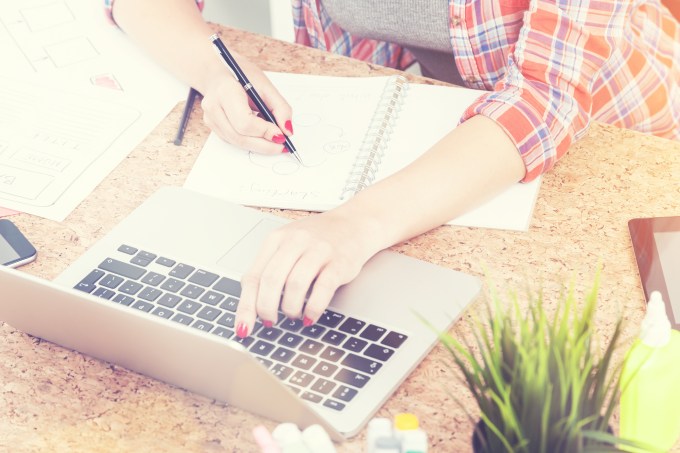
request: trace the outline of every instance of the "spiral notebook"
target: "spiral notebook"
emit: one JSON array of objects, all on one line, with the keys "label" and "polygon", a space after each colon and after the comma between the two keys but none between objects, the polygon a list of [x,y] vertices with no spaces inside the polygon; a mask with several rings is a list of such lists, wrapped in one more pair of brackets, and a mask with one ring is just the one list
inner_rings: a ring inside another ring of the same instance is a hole
[{"label": "spiral notebook", "polygon": [[[455,127],[463,112],[482,92],[470,89],[409,83],[403,76],[353,77],[339,77],[281,73],[267,73],[272,81],[293,108],[294,135],[292,139],[304,162],[304,167],[286,152],[275,156],[265,156],[236,148],[211,133],[185,184],[187,188],[223,198],[243,205],[313,211],[324,211],[339,205],[367,186],[392,174],[412,162]],[[518,184],[485,205],[449,222],[454,224],[505,229],[527,230],[540,182],[529,184]]]}]

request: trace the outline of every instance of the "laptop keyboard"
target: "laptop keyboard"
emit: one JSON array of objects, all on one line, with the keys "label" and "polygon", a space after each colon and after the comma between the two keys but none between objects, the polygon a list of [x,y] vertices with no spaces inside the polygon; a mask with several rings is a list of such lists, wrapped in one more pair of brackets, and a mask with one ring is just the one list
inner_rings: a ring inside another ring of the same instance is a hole
[{"label": "laptop keyboard", "polygon": [[115,255],[106,259],[75,286],[78,290],[175,322],[189,326],[241,344],[275,375],[306,400],[341,412],[392,356],[407,339],[406,335],[375,324],[327,309],[316,324],[304,327],[301,320],[288,319],[280,311],[276,323],[267,329],[258,319],[249,337],[241,339],[234,334],[235,315],[241,291],[240,283],[232,279],[127,245],[121,245]]}]

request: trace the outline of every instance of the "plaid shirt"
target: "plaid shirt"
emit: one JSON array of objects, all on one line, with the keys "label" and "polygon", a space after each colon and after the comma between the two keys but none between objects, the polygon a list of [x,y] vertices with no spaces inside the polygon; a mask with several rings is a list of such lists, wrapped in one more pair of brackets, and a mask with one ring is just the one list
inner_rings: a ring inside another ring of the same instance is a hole
[{"label": "plaid shirt", "polygon": [[[630,0],[449,0],[449,21],[452,51],[459,71],[469,87],[488,91],[466,110],[461,122],[478,114],[487,116],[503,127],[519,149],[526,166],[526,182],[551,168],[575,140],[585,134],[591,119],[674,139],[680,139],[680,25],[657,0],[634,1]],[[389,67],[404,69],[413,63],[413,56],[401,46],[353,36],[334,23],[325,11],[320,0],[292,0],[296,41],[306,45]],[[113,0],[105,0],[109,7]],[[204,0],[196,0],[201,7]]]}]

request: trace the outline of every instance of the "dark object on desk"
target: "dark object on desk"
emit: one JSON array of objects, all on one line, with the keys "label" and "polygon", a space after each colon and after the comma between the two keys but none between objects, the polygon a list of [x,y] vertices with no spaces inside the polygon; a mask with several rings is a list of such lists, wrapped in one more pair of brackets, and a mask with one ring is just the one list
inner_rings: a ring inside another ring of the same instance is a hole
[{"label": "dark object on desk", "polygon": [[174,144],[178,146],[181,145],[182,141],[190,116],[196,98],[198,93],[194,88],[190,88],[187,98],[183,113],[181,118]]},{"label": "dark object on desk", "polygon": [[[273,124],[277,124],[273,115],[237,63],[217,34],[213,34],[210,39],[220,55],[244,89],[265,119]],[[293,156],[302,164],[303,163],[297,151],[288,136],[285,136],[285,145]]]},{"label": "dark object on desk", "polygon": [[12,267],[17,267],[35,260],[37,253],[35,248],[16,226],[14,223],[7,219],[0,219],[0,265]]},{"label": "dark object on desk", "polygon": [[630,235],[641,281],[647,302],[653,291],[659,291],[665,301],[667,314],[674,329],[680,330],[680,216],[672,216],[668,217],[640,218],[631,219],[628,223]]}]

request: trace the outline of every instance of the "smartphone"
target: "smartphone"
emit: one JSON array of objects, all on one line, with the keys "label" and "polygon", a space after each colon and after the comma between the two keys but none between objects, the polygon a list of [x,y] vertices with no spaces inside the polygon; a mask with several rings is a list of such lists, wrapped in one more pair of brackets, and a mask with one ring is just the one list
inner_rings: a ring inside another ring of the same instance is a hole
[{"label": "smartphone", "polygon": [[37,253],[36,249],[29,241],[19,230],[14,223],[7,219],[0,219],[0,264],[12,267],[17,267],[35,260]]}]

